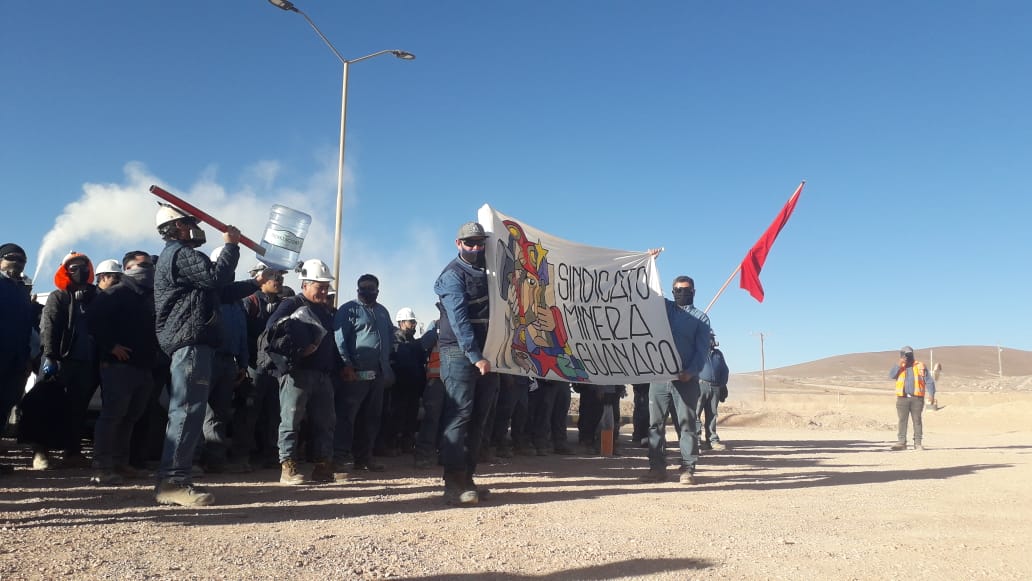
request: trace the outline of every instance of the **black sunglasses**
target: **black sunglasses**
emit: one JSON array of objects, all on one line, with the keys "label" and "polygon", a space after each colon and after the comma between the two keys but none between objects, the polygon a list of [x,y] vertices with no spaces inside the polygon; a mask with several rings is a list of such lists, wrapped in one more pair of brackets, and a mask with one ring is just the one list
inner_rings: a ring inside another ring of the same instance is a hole
[{"label": "black sunglasses", "polygon": [[26,262],[26,257],[23,255],[15,253],[10,253],[3,256],[2,259],[6,261],[22,263]]},{"label": "black sunglasses", "polygon": [[462,244],[470,248],[481,247],[486,247],[486,239],[482,238],[477,238],[473,239],[461,239]]}]

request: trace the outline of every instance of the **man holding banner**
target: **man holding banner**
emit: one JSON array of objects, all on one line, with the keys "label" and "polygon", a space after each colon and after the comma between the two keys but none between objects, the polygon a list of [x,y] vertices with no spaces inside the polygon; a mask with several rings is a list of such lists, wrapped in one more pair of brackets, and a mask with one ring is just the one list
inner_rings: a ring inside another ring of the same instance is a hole
[{"label": "man holding banner", "polygon": [[499,392],[499,376],[491,371],[491,362],[485,357],[484,349],[488,331],[489,303],[485,253],[487,235],[481,223],[469,222],[460,226],[455,243],[459,255],[446,266],[435,282],[434,289],[440,299],[439,344],[441,375],[446,391],[441,420],[442,430],[440,454],[444,471],[445,489],[444,500],[450,504],[475,504],[487,496],[488,490],[476,488],[473,478],[490,410]]},{"label": "man holding banner", "polygon": [[693,313],[692,300],[694,293],[694,283],[690,277],[680,276],[675,279],[673,287],[674,301],[667,300],[667,313],[673,338],[682,363],[676,380],[664,382],[653,382],[650,386],[649,472],[639,479],[644,482],[662,482],[667,479],[665,449],[666,418],[672,410],[676,413],[680,435],[679,441],[681,464],[680,483],[685,484],[695,484],[695,466],[698,454],[697,417],[694,412],[700,395],[699,374],[703,369],[709,348],[710,328],[706,314]]}]

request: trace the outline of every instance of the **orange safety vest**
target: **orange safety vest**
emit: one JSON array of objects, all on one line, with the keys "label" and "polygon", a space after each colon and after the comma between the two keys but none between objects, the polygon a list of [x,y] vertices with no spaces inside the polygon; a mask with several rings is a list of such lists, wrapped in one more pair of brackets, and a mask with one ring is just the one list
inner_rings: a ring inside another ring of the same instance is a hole
[{"label": "orange safety vest", "polygon": [[440,379],[440,356],[438,347],[435,345],[429,356],[426,371],[427,379]]},{"label": "orange safety vest", "polygon": [[[923,363],[915,362],[913,366],[913,370],[915,383],[914,397],[924,397],[925,393],[925,367]],[[899,398],[905,396],[904,382],[906,373],[906,368],[901,368],[896,380],[896,394]]]}]

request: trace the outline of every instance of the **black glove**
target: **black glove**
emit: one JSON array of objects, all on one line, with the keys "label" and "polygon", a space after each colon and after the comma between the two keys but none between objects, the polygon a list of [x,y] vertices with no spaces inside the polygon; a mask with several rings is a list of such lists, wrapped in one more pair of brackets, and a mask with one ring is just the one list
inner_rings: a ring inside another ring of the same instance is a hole
[{"label": "black glove", "polygon": [[728,395],[728,389],[726,385],[721,385],[720,388],[719,402],[723,403],[726,399]]}]

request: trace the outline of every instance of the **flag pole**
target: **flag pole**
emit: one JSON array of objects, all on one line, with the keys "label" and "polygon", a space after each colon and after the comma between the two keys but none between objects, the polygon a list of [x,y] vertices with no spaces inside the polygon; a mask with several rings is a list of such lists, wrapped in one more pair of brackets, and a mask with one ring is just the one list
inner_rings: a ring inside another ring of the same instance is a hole
[{"label": "flag pole", "polygon": [[710,309],[717,300],[726,289],[736,275],[740,272],[741,268],[741,263],[739,263],[736,268],[731,274],[704,310],[704,313],[708,313]]}]

